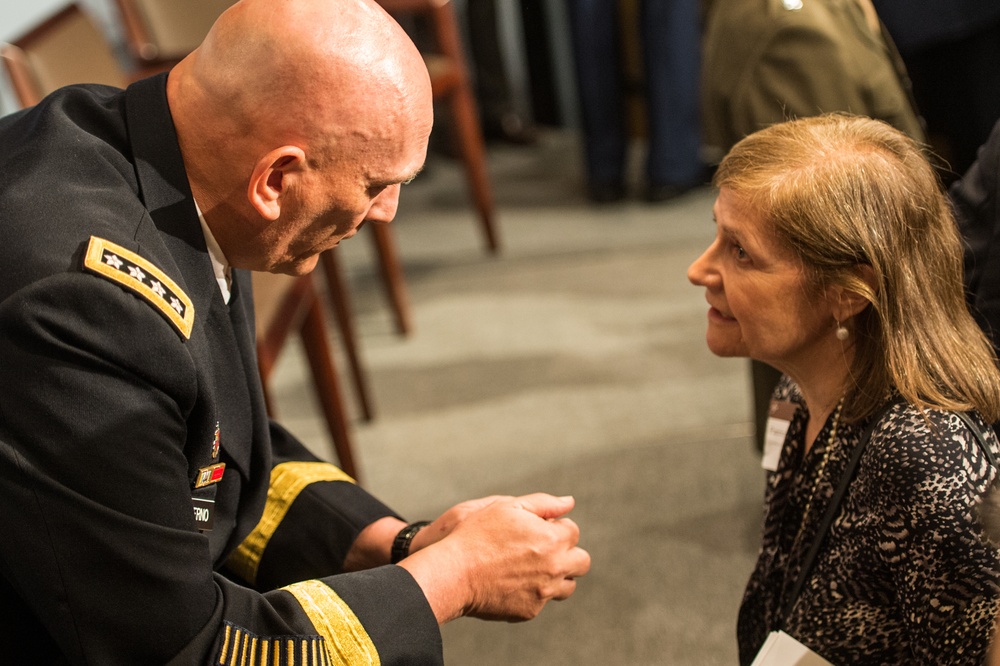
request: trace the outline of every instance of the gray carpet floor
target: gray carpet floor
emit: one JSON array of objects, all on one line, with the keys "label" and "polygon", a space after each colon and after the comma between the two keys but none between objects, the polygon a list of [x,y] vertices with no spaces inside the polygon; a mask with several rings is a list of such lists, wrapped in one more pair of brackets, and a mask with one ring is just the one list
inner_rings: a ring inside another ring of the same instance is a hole
[{"label": "gray carpet floor", "polygon": [[[733,664],[736,660],[735,620],[743,588],[755,557],[764,476],[753,447],[748,362],[714,358],[704,345],[706,306],[703,291],[687,283],[685,269],[713,238],[712,192],[708,187],[662,205],[633,201],[597,208],[581,195],[580,154],[572,133],[550,132],[536,146],[491,148],[490,155],[504,249],[497,257],[487,254],[458,163],[432,156],[426,173],[404,189],[395,228],[414,310],[415,330],[406,338],[395,333],[365,231],[342,246],[377,413],[372,423],[351,423],[364,485],[408,518],[431,517],[455,503],[475,496],[540,492],[575,495],[583,545],[593,554],[592,570],[569,601],[550,604],[536,620],[518,625],[462,619],[443,627],[446,663],[457,665]],[[280,360],[273,386],[282,421],[322,456],[332,453],[308,389],[301,352],[292,344]]]}]

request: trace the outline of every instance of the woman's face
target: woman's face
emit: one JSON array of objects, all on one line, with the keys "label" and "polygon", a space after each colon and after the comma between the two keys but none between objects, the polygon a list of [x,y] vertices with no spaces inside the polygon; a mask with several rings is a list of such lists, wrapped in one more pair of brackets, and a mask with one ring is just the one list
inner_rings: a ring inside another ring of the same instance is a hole
[{"label": "woman's face", "polygon": [[722,187],[713,209],[716,226],[716,238],[706,251],[688,268],[688,278],[694,285],[705,287],[709,308],[706,340],[711,351],[720,356],[750,357],[768,363],[793,376],[806,369],[805,364],[823,363],[835,340],[835,320],[828,296],[809,284],[801,262],[789,247],[781,245],[764,216],[744,207],[728,188]]}]

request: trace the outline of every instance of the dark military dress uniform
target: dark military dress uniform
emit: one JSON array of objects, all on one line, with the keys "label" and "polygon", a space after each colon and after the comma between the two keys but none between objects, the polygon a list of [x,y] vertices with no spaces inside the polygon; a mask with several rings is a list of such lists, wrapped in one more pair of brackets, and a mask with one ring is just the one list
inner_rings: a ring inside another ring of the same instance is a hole
[{"label": "dark military dress uniform", "polygon": [[0,662],[16,664],[434,664],[442,661],[438,624],[417,583],[397,565],[344,575],[342,561],[360,529],[392,513],[333,465],[315,459],[289,433],[267,419],[256,367],[250,275],[235,269],[230,303],[220,294],[188,183],[166,101],[164,74],[122,90],[82,85],[57,91],[37,106],[0,120],[0,516]]}]

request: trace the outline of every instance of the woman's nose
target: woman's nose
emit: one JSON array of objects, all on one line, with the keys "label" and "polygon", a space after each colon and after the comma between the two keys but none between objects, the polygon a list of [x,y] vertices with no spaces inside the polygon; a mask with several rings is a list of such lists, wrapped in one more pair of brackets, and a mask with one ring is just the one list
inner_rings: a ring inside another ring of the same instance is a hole
[{"label": "woman's nose", "polygon": [[695,286],[706,286],[711,272],[710,257],[714,244],[709,246],[689,267],[687,271],[688,280]]}]

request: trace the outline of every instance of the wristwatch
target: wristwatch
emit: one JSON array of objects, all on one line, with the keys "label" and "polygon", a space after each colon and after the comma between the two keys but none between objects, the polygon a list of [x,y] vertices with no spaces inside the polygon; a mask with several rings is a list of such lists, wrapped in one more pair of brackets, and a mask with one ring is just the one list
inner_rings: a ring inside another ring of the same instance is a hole
[{"label": "wristwatch", "polygon": [[392,564],[395,564],[408,556],[412,540],[421,529],[430,524],[430,521],[425,520],[412,523],[403,528],[395,537],[392,544],[390,554],[390,560]]}]

